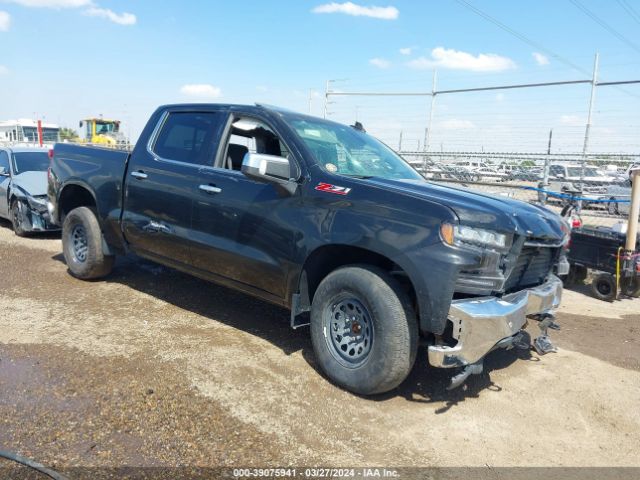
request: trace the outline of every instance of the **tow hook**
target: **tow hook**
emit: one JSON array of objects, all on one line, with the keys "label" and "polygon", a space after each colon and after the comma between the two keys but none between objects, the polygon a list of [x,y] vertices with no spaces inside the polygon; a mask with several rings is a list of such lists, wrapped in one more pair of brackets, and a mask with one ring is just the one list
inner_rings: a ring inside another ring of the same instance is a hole
[{"label": "tow hook", "polygon": [[481,374],[483,371],[483,362],[482,360],[476,363],[468,365],[459,373],[452,378],[450,383],[446,390],[450,391],[455,389],[459,387],[465,383],[469,376],[474,375]]},{"label": "tow hook", "polygon": [[540,356],[548,353],[557,353],[557,348],[551,341],[548,335],[548,329],[560,330],[560,326],[556,323],[554,315],[550,314],[542,314],[531,317],[535,320],[539,321],[539,328],[542,334],[534,340],[533,345],[536,351]]}]

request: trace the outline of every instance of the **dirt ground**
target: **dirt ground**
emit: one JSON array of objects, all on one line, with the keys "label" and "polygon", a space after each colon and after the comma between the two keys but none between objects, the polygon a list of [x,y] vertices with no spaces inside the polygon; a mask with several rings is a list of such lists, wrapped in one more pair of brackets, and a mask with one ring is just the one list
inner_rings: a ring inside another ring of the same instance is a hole
[{"label": "dirt ground", "polygon": [[559,317],[563,330],[552,333],[560,352],[539,357],[535,354],[501,350],[488,356],[485,373],[469,379],[466,388],[451,392],[444,390],[451,372],[429,368],[422,348],[412,374],[396,391],[372,398],[359,398],[332,385],[317,370],[307,329],[290,331],[287,311],[150,263],[134,259],[120,259],[113,274],[105,281],[81,282],[68,275],[61,253],[61,241],[54,235],[20,239],[2,222],[0,226],[0,450],[11,450],[56,468],[132,466],[456,466],[493,468],[503,466],[640,466],[640,300],[622,300],[609,305],[585,295],[585,287],[567,291]]}]

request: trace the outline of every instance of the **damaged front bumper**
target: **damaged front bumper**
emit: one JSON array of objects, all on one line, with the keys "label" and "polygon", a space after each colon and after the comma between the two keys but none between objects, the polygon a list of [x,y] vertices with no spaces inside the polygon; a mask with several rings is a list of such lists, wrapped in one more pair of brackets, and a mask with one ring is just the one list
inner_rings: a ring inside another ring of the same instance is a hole
[{"label": "damaged front bumper", "polygon": [[527,322],[527,316],[552,314],[560,305],[563,286],[562,281],[553,275],[542,285],[506,295],[501,298],[490,297],[456,300],[452,302],[449,312],[449,320],[453,326],[453,339],[458,342],[453,346],[443,345],[433,345],[428,347],[428,358],[431,365],[442,368],[460,367],[477,363],[488,353],[497,348],[510,346],[512,338],[517,335]]},{"label": "damaged front bumper", "polygon": [[21,201],[21,208],[19,209],[19,213],[23,230],[30,233],[39,232],[57,231],[61,228],[51,221],[51,217],[46,204],[32,198],[28,198]]}]

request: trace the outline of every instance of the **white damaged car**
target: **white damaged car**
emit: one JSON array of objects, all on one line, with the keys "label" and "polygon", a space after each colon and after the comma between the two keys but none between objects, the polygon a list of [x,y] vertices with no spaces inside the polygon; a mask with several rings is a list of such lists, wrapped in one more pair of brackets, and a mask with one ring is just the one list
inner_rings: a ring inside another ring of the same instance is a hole
[{"label": "white damaged car", "polygon": [[60,229],[49,221],[49,214],[47,210],[47,173],[49,165],[48,149],[33,147],[0,147],[0,217],[10,220],[17,236],[24,236],[33,232],[53,231]]}]

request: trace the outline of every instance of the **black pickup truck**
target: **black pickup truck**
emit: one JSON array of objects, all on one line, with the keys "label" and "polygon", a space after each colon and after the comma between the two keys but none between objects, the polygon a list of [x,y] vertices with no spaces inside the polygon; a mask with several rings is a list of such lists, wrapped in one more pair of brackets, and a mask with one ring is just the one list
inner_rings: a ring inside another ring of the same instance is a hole
[{"label": "black pickup truck", "polygon": [[562,285],[554,273],[568,239],[568,229],[560,217],[542,208],[498,196],[485,195],[429,183],[389,148],[360,129],[267,106],[213,105],[167,105],[154,112],[132,152],[57,143],[49,171],[48,206],[53,221],[62,226],[63,252],[71,274],[81,279],[94,279],[110,274],[116,256],[129,252],[291,309],[292,328],[310,324],[312,343],[320,366],[334,382],[360,395],[385,392],[401,384],[414,364],[419,342],[428,346],[428,361],[436,367],[463,367],[458,379],[480,371],[485,354],[498,347],[510,348],[520,339],[528,317],[549,318],[560,303]]}]

